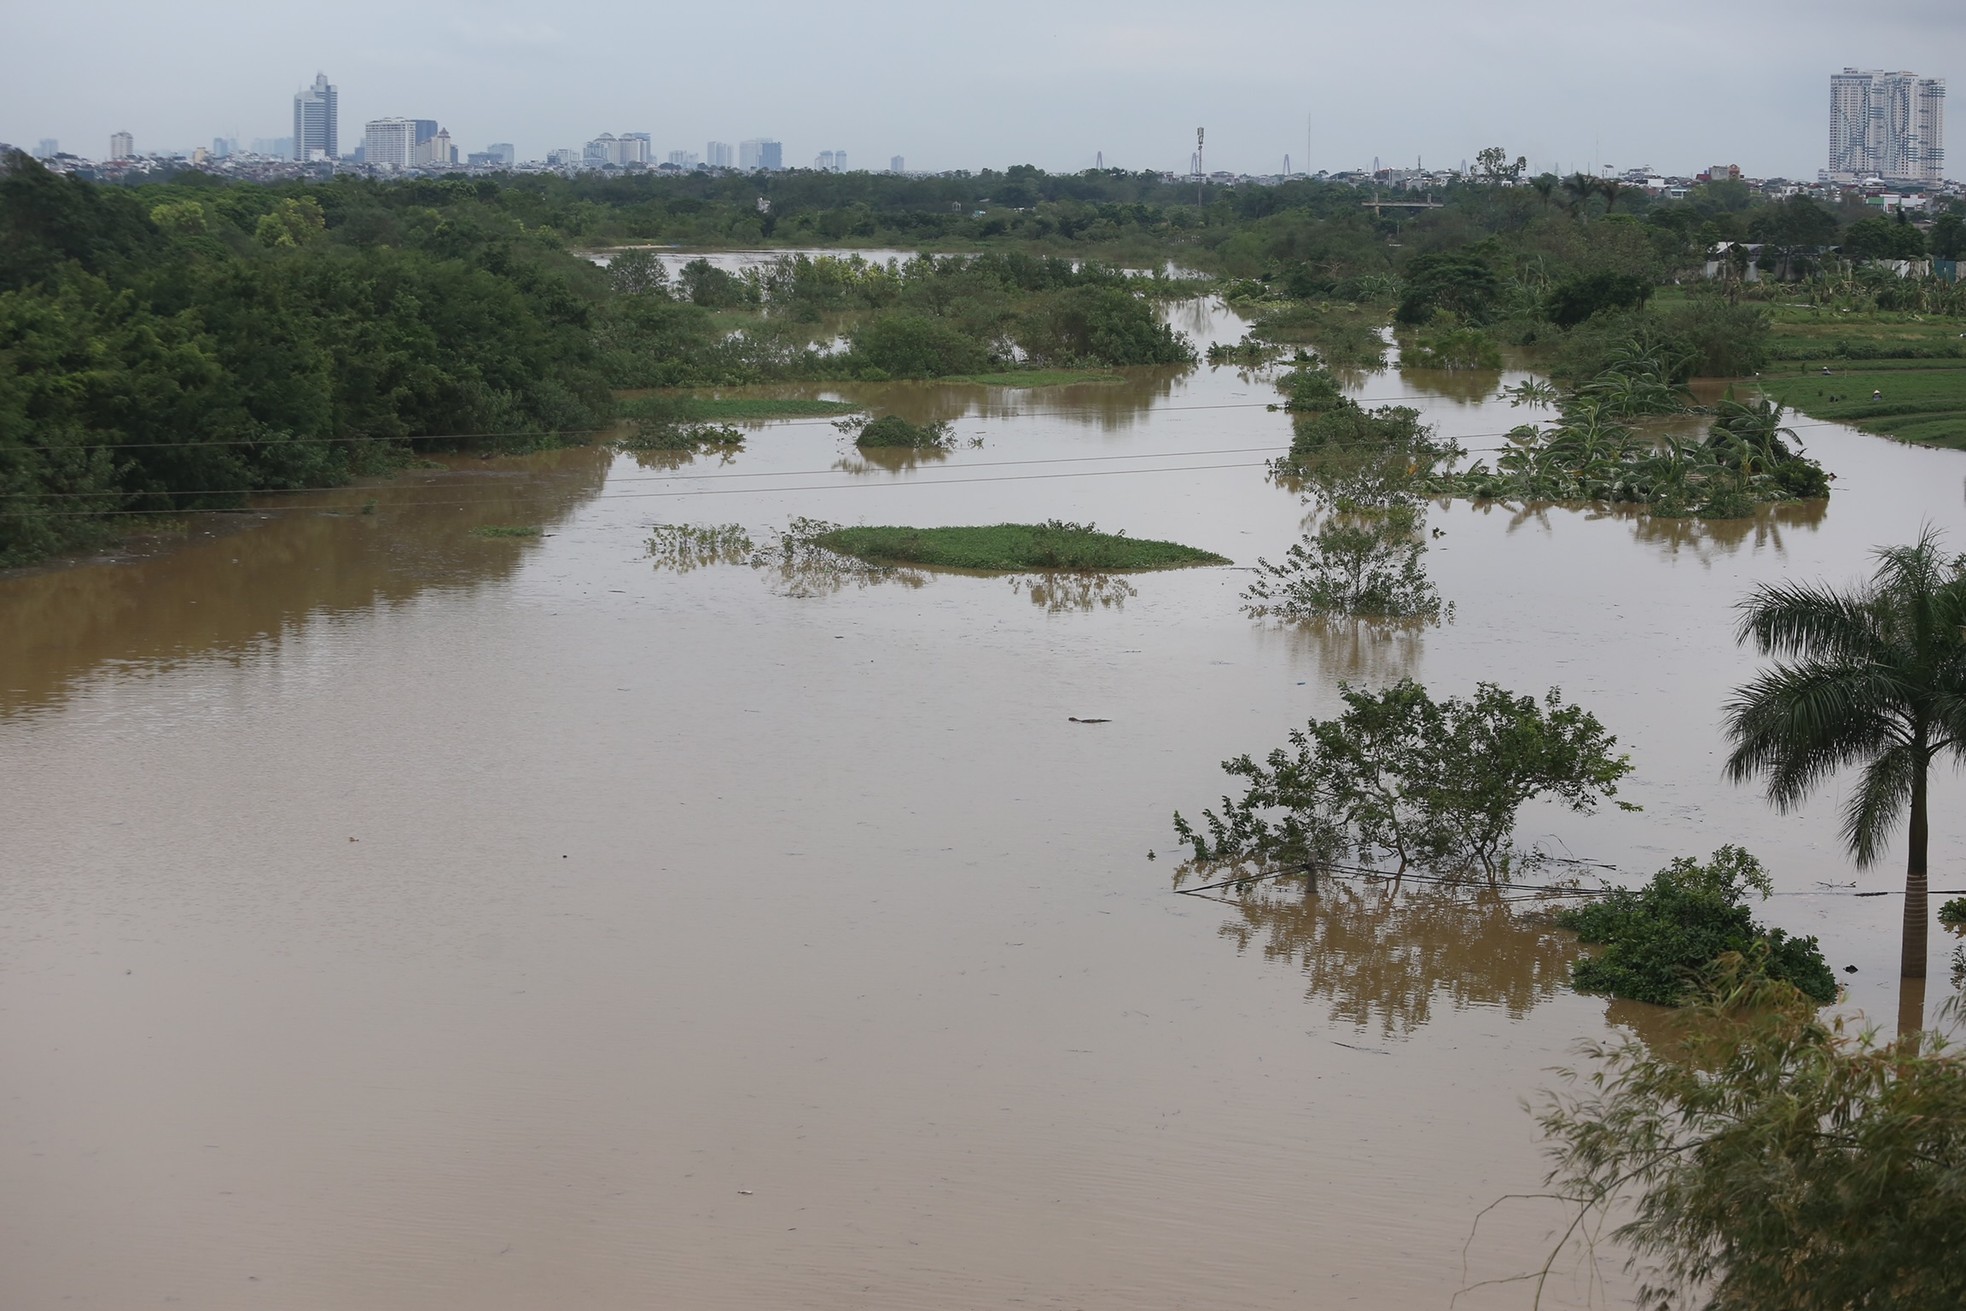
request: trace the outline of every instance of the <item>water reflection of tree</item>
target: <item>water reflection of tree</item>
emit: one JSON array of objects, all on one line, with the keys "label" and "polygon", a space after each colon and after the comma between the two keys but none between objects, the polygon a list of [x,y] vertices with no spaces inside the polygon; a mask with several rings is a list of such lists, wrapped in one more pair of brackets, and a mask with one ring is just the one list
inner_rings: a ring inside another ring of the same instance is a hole
[{"label": "water reflection of tree", "polygon": [[1750,517],[1725,520],[1655,515],[1637,506],[1476,501],[1468,503],[1478,515],[1508,515],[1507,532],[1513,534],[1532,524],[1546,535],[1554,534],[1556,518],[1568,515],[1588,521],[1615,520],[1629,524],[1636,541],[1657,548],[1669,558],[1689,553],[1704,566],[1747,547],[1785,557],[1787,531],[1816,531],[1826,518],[1829,500],[1765,503]]},{"label": "water reflection of tree", "polygon": [[1325,876],[1316,881],[1295,877],[1263,881],[1214,892],[1234,913],[1219,932],[1242,952],[1258,948],[1266,959],[1293,964],[1306,978],[1306,998],[1327,1004],[1332,1019],[1389,1036],[1410,1032],[1429,1021],[1436,1003],[1444,1001],[1455,1009],[1479,1006],[1501,1007],[1514,1019],[1568,986],[1570,965],[1579,952],[1572,937],[1545,922],[1508,894]]},{"label": "water reflection of tree", "polygon": [[453,468],[411,470],[385,484],[257,497],[261,510],[191,516],[182,536],[160,542],[150,555],[19,573],[0,582],[0,717],[61,702],[72,685],[105,667],[135,678],[188,659],[227,657],[279,645],[315,615],[359,612],[441,590],[466,591],[508,580],[541,545],[541,537],[475,535],[471,529],[499,526],[557,527],[601,492],[614,456],[606,446],[564,448],[491,462],[453,456]]},{"label": "water reflection of tree", "polygon": [[1099,608],[1123,609],[1125,601],[1138,595],[1137,588],[1123,576],[1094,573],[1048,572],[1013,576],[1008,580],[1013,591],[1027,594],[1032,603],[1054,614],[1076,611],[1089,612]]},{"label": "water reflection of tree", "polygon": [[897,473],[943,462],[948,458],[948,450],[930,447],[916,447],[857,447],[854,454],[840,458],[833,466],[836,470],[853,475],[870,475],[880,472]]},{"label": "water reflection of tree", "polygon": [[1453,370],[1425,368],[1412,368],[1401,366],[1399,371],[1402,384],[1413,390],[1451,400],[1462,406],[1479,405],[1493,398],[1501,386],[1504,371],[1481,369]]}]

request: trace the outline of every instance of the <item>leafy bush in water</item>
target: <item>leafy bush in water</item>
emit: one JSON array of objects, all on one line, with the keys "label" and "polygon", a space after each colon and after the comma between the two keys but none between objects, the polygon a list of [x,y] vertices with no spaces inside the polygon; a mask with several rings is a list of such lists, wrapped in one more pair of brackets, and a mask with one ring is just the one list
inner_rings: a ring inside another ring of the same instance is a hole
[{"label": "leafy bush in water", "polygon": [[1402,871],[1415,864],[1447,877],[1478,872],[1492,885],[1504,882],[1527,855],[1514,847],[1514,820],[1523,803],[1545,797],[1584,813],[1616,792],[1616,782],[1631,770],[1627,757],[1611,754],[1616,740],[1599,721],[1552,690],[1542,702],[1482,683],[1471,697],[1438,702],[1410,678],[1377,693],[1342,686],[1345,712],[1333,720],[1312,720],[1260,763],[1246,755],[1223,763],[1224,771],[1248,782],[1242,798],[1224,797],[1222,812],[1204,811],[1199,829],[1176,813],[1175,831],[1201,861],[1265,860],[1318,866],[1351,854],[1367,861],[1385,858]]},{"label": "leafy bush in water", "polygon": [[1493,339],[1480,329],[1450,326],[1418,333],[1402,342],[1401,368],[1424,368],[1450,370],[1498,370],[1503,366],[1500,352]]},{"label": "leafy bush in water", "polygon": [[895,415],[887,415],[873,419],[862,418],[845,421],[835,426],[855,434],[855,446],[866,448],[946,449],[953,443],[953,428],[947,421],[938,421],[920,425],[914,424]]},{"label": "leafy bush in water", "polygon": [[1438,593],[1420,563],[1426,548],[1417,536],[1421,521],[1412,506],[1397,506],[1376,512],[1327,515],[1317,529],[1290,547],[1284,561],[1275,564],[1259,557],[1256,578],[1242,595],[1246,614],[1298,620],[1341,616],[1393,620],[1437,620],[1444,609]]},{"label": "leafy bush in water", "polygon": [[1620,888],[1596,903],[1560,911],[1555,920],[1588,944],[1602,944],[1604,950],[1573,965],[1573,982],[1579,989],[1672,1007],[1707,1000],[1723,956],[1737,955],[1769,978],[1788,983],[1821,1004],[1834,1000],[1838,988],[1814,938],[1790,938],[1781,930],[1756,925],[1744,900],[1750,890],[1765,898],[1772,892],[1768,876],[1756,858],[1740,848],[1724,845],[1704,866],[1688,856],[1677,859],[1639,890]]}]

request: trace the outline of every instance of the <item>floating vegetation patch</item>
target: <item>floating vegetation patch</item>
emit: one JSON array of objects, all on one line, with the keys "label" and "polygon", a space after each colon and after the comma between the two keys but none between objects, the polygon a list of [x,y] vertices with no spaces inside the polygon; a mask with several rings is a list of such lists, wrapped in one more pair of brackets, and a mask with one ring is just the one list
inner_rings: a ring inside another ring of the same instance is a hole
[{"label": "floating vegetation patch", "polygon": [[1547,424],[1522,424],[1508,435],[1509,446],[1494,462],[1452,467],[1466,452],[1438,438],[1413,409],[1389,406],[1367,411],[1345,396],[1330,371],[1305,361],[1278,380],[1294,425],[1290,453],[1272,464],[1272,475],[1321,494],[1337,508],[1346,509],[1347,484],[1376,485],[1404,498],[1443,496],[1518,503],[1604,503],[1634,505],[1660,516],[1721,520],[1747,518],[1762,504],[1820,499],[1829,495],[1830,478],[1784,423],[1782,407],[1763,401],[1721,401],[1705,439],[1673,436],[1634,426],[1648,419],[1688,413],[1685,391],[1672,380],[1680,363],[1663,347],[1639,333],[1610,353],[1605,367],[1585,384],[1554,397],[1545,383],[1507,390],[1513,404],[1554,405],[1558,416]]},{"label": "floating vegetation patch", "polygon": [[1416,331],[1401,338],[1400,368],[1420,369],[1499,371],[1503,365],[1499,347],[1487,333],[1473,327],[1441,327]]},{"label": "floating vegetation patch", "polygon": [[1233,365],[1244,368],[1254,368],[1264,366],[1274,362],[1283,356],[1285,348],[1277,343],[1260,340],[1251,333],[1233,345],[1218,342],[1209,345],[1205,357],[1208,364],[1216,366]]},{"label": "floating vegetation patch", "polygon": [[918,425],[891,413],[874,419],[863,416],[841,421],[835,424],[840,431],[853,437],[855,445],[863,450],[880,450],[945,451],[953,447],[955,440],[953,427],[948,421],[936,421]]},{"label": "floating vegetation patch", "polygon": [[928,528],[883,526],[834,529],[816,540],[821,547],[876,564],[924,566],[998,572],[1073,570],[1104,572],[1165,569],[1231,563],[1222,556],[1174,543],[1098,532],[1095,525],[1052,520],[1044,523]]},{"label": "floating vegetation patch", "polygon": [[[739,525],[658,525],[652,528],[646,550],[656,567],[683,574],[710,565],[746,566],[762,574],[781,594],[793,597],[815,597],[890,582],[914,589],[927,585],[933,575],[921,569],[860,558],[835,549],[828,544],[835,534],[852,531],[823,520],[796,518],[786,527],[755,535]],[[1019,572],[1006,579],[1011,589],[1047,612],[1055,614],[1120,608],[1139,592],[1127,578],[1109,573],[1062,569]]]},{"label": "floating vegetation patch", "polygon": [[471,529],[472,535],[484,538],[500,539],[507,538],[537,538],[543,535],[543,529],[537,526],[515,525],[481,525]]},{"label": "floating vegetation patch", "polygon": [[711,565],[747,563],[756,549],[748,532],[738,524],[709,526],[681,525],[654,525],[647,545],[649,557],[660,567],[683,573]]}]

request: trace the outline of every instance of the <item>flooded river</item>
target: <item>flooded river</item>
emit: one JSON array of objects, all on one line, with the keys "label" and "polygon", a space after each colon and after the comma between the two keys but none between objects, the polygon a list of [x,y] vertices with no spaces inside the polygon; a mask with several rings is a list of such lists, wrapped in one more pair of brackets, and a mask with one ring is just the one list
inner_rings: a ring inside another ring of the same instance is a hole
[{"label": "flooded river", "polygon": [[[10,1308],[893,1308],[1444,1308],[1457,1289],[1535,1267],[1565,1215],[1533,1201],[1480,1210],[1543,1176],[1529,1099],[1575,1045],[1651,1019],[1564,986],[1573,946],[1507,901],[1278,886],[1234,902],[1173,895],[1170,811],[1208,805],[1229,783],[1217,764],[1335,707],[1337,681],[1414,675],[1438,690],[1564,688],[1633,751],[1632,814],[1524,813],[1524,836],[1639,879],[1672,857],[1739,841],[1767,860],[1780,890],[1763,917],[1821,940],[1858,1010],[1893,1018],[1899,911],[1897,865],[1855,873],[1836,840],[1837,792],[1786,818],[1720,778],[1719,706],[1753,665],[1730,641],[1734,603],[1756,580],[1854,576],[1929,520],[1962,545],[1964,458],[1805,423],[1801,435],[1839,479],[1831,504],[1713,527],[1590,511],[1435,508],[1429,566],[1454,619],[1408,637],[1258,624],[1238,613],[1239,567],[1086,583],[941,575],[817,586],[739,564],[660,568],[646,556],[651,524],[742,524],[758,538],[796,517],[916,525],[1069,519],[1254,560],[1284,554],[1306,510],[1260,468],[1289,435],[1266,380],[1208,367],[1032,393],[927,385],[806,389],[954,422],[959,450],[894,468],[862,460],[826,422],[760,424],[739,455],[666,464],[589,449],[431,470],[226,521],[145,556],[0,577],[0,772],[10,799],[0,906],[0,1303]],[[1389,371],[1362,380],[1363,398],[1413,404],[1470,448],[1492,447],[1521,416],[1480,386]],[[1966,885],[1956,780],[1937,779],[1934,886]],[[1576,1307],[1625,1289],[1610,1251],[1599,1286],[1567,1255],[1543,1305]],[[1200,301],[1174,311],[1199,342],[1240,337],[1240,322]],[[1519,1285],[1476,1289],[1460,1307],[1527,1306]],[[1933,933],[1933,1004],[1944,996],[1949,936]],[[535,539],[474,535],[486,525],[537,525]]]}]

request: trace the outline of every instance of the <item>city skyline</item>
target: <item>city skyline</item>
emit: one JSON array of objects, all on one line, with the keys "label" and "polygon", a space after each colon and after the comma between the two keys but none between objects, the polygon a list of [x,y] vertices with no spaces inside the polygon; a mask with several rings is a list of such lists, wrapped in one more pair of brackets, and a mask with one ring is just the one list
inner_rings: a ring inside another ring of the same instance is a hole
[{"label": "city skyline", "polygon": [[[0,140],[102,143],[116,129],[164,146],[287,135],[272,117],[313,69],[329,69],[351,125],[414,107],[439,113],[459,143],[514,142],[523,160],[584,142],[608,124],[637,123],[651,130],[661,152],[798,126],[783,142],[789,160],[843,147],[860,160],[903,155],[922,171],[1032,164],[1060,172],[1106,163],[1132,169],[1183,170],[1197,125],[1207,126],[1211,167],[1277,173],[1287,153],[1297,171],[1359,169],[1376,156],[1455,164],[1489,144],[1538,162],[1684,170],[1725,158],[1760,176],[1810,177],[1824,165],[1822,79],[1841,67],[1917,67],[1930,78],[1959,74],[1925,56],[1966,48],[1966,9],[1936,0],[1897,0],[1853,29],[1844,10],[1816,0],[1742,0],[1723,15],[1677,0],[1575,23],[1550,0],[1509,0],[1479,12],[1432,0],[1389,11],[1329,13],[1260,0],[1213,12],[1204,23],[1160,0],[1039,7],[1018,0],[921,16],[884,0],[857,5],[844,20],[773,0],[753,0],[741,43],[720,14],[664,15],[659,23],[624,4],[571,0],[548,14],[504,0],[469,6],[439,0],[406,13],[354,0],[331,30],[296,14],[250,14],[197,0],[160,12],[80,0],[60,10],[30,9],[13,20],[22,47],[56,48],[92,21],[112,23],[123,39],[80,60],[26,62],[0,89]],[[691,52],[647,78],[649,49]],[[1272,50],[1302,51],[1302,58],[1258,59]]]}]

